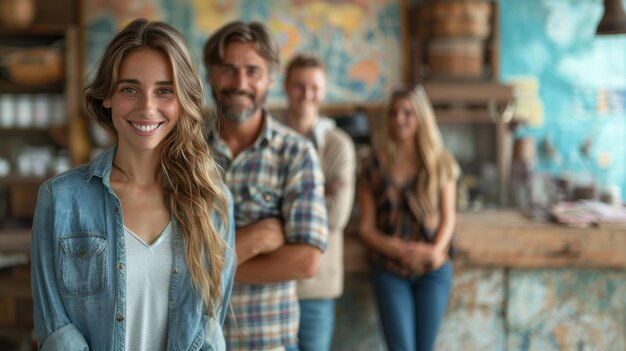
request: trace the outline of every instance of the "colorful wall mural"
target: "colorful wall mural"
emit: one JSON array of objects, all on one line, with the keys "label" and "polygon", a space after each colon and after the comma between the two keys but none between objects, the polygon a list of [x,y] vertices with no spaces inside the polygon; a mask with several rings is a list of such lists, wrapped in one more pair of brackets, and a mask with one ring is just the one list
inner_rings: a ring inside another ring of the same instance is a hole
[{"label": "colorful wall mural", "polygon": [[[402,58],[400,8],[400,0],[377,0],[373,1],[351,0],[331,1],[309,0],[273,0],[263,1],[249,0],[231,1],[209,0],[141,0],[132,1],[118,0],[86,0],[84,8],[86,35],[86,59],[88,68],[94,66],[101,53],[102,48],[121,27],[136,17],[141,17],[168,22],[180,30],[188,39],[200,62],[202,48],[208,36],[217,29],[231,20],[258,21],[265,23],[276,36],[281,48],[281,63],[285,63],[295,52],[308,52],[322,57],[327,66],[329,81],[327,101],[341,103],[382,101],[389,90],[402,82]],[[278,75],[268,98],[270,104],[282,104],[282,73]]]},{"label": "colorful wall mural", "polygon": [[[531,136],[536,139],[539,159],[538,170],[554,173],[568,173],[580,179],[593,179],[600,188],[618,187],[626,199],[626,43],[626,35],[595,36],[595,29],[603,11],[602,0],[500,0],[501,48],[501,80],[505,83],[520,77],[536,80],[543,109],[541,124],[522,127],[517,132],[518,137]],[[177,27],[188,39],[198,58],[208,35],[226,22],[235,19],[264,21],[276,35],[281,47],[281,58],[283,62],[296,52],[312,52],[322,57],[327,62],[330,80],[327,101],[331,103],[383,102],[386,92],[402,82],[402,62],[400,0],[344,0],[332,1],[310,0],[225,1],[215,0],[86,0],[84,4],[87,69],[93,67],[103,47],[117,30],[136,16],[162,20]],[[269,97],[269,105],[282,105],[282,75],[278,75]],[[580,148],[591,141],[589,156],[581,155]],[[555,153],[545,153],[546,147],[554,146]],[[410,5],[418,0],[409,0]]]}]

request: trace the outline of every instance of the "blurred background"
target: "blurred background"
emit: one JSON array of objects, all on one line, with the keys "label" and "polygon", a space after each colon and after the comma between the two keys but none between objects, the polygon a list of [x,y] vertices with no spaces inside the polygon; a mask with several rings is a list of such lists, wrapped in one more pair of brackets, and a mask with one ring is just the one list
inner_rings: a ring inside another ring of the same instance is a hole
[{"label": "blurred background", "polygon": [[[86,117],[81,107],[82,90],[109,39],[126,24],[138,16],[168,22],[184,33],[204,76],[200,53],[208,35],[230,20],[261,21],[276,35],[281,48],[281,64],[298,52],[314,53],[327,64],[329,89],[323,111],[353,136],[360,156],[365,155],[377,141],[373,132],[382,120],[382,105],[393,88],[408,84],[422,83],[433,102],[446,145],[452,150],[462,167],[460,217],[457,233],[461,255],[455,262],[455,290],[437,346],[441,350],[626,350],[626,216],[622,202],[626,195],[626,28],[623,0],[237,0],[0,0],[0,350],[27,350],[33,346],[28,247],[37,190],[43,180],[86,161],[113,142],[110,136]],[[363,247],[358,242],[353,221],[346,231],[346,291],[339,304],[334,350],[384,350],[369,286]],[[267,105],[279,117],[283,113],[282,74],[278,71]]]}]

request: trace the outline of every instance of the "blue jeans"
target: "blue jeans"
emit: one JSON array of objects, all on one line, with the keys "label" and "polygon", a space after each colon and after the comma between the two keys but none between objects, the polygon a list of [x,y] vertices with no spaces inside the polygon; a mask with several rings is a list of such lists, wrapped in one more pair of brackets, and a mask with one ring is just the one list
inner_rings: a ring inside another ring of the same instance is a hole
[{"label": "blue jeans", "polygon": [[299,341],[299,347],[301,351],[326,351],[330,350],[333,335],[335,320],[335,299],[309,299],[299,301],[300,307],[300,326],[298,335]]},{"label": "blue jeans", "polygon": [[388,271],[379,265],[375,265],[372,270],[373,282],[380,318],[389,351],[431,351],[434,347],[439,327],[444,316],[448,301],[452,283],[452,265],[447,263],[439,269],[419,277],[411,278],[402,277]]}]

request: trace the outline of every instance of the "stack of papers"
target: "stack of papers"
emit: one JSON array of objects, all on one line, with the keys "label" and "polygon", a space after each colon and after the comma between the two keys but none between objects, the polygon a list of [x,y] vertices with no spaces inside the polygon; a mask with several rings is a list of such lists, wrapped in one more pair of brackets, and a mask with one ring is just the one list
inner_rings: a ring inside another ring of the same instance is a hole
[{"label": "stack of papers", "polygon": [[597,225],[604,228],[626,228],[626,208],[622,206],[616,206],[593,200],[584,200],[575,202],[560,202],[554,205],[550,212],[557,222],[573,226],[584,226]]}]

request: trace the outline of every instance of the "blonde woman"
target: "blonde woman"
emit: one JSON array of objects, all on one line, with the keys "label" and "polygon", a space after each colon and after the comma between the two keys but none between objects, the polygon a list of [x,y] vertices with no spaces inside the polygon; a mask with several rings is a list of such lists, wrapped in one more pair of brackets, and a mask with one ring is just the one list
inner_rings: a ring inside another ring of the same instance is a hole
[{"label": "blonde woman", "polygon": [[361,238],[370,249],[373,283],[381,321],[389,350],[433,350],[438,329],[446,309],[452,280],[452,268],[448,260],[448,254],[455,224],[455,208],[456,179],[459,173],[456,161],[444,147],[431,104],[422,87],[393,92],[387,106],[381,143],[363,163],[358,191],[360,213],[359,230]]},{"label": "blonde woman", "polygon": [[33,228],[32,255],[32,272],[35,330],[42,350],[225,350],[221,327],[230,295],[234,273],[234,229],[232,225],[232,204],[230,194],[220,180],[220,175],[204,139],[201,82],[181,34],[167,24],[140,19],[132,22],[116,35],[105,50],[94,79],[84,91],[87,112],[117,137],[117,144],[89,163],[48,180],[40,188]]}]

